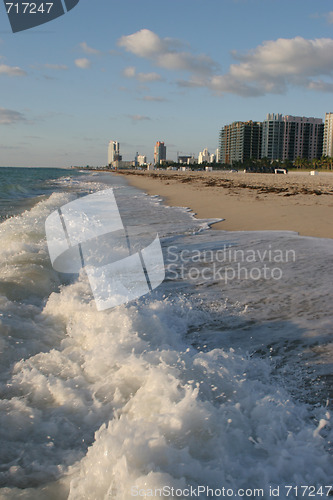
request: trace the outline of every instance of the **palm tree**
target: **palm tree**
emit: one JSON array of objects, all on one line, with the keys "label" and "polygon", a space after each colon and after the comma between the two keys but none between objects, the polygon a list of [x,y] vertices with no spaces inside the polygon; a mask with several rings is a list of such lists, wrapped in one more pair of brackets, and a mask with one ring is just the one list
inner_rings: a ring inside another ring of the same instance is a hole
[{"label": "palm tree", "polygon": [[297,168],[301,168],[302,164],[302,158],[298,156],[295,161],[294,163]]}]

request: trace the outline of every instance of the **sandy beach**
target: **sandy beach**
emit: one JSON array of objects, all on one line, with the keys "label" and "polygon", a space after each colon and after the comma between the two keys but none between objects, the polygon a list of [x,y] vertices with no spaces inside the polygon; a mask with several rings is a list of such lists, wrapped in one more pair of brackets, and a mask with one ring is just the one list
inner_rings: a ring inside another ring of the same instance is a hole
[{"label": "sandy beach", "polygon": [[286,175],[228,172],[121,171],[120,175],[125,175],[130,184],[143,190],[151,195],[160,195],[168,205],[187,207],[191,208],[198,218],[216,218],[224,220],[213,225],[213,228],[233,231],[256,230],[284,230],[297,231],[300,235],[327,238],[333,238],[333,173],[326,172],[313,176],[308,172],[291,172]]}]

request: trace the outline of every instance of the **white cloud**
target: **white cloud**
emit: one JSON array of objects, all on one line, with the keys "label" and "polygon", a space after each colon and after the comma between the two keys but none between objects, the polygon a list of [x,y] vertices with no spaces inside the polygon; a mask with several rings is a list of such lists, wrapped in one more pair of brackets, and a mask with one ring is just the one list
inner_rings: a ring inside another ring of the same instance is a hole
[{"label": "white cloud", "polygon": [[23,114],[19,112],[13,110],[2,108],[0,108],[0,124],[8,125],[26,120]]},{"label": "white cloud", "polygon": [[318,88],[318,78],[325,76],[331,79],[333,72],[333,40],[329,38],[310,40],[299,37],[291,39],[279,39],[275,41],[267,41],[245,54],[233,53],[234,58],[239,60],[239,64],[232,64],[227,74],[214,76],[211,80],[210,84],[213,89],[219,92],[230,92],[242,95],[263,95],[267,93],[284,93],[290,85],[312,89]]},{"label": "white cloud", "polygon": [[231,52],[233,56],[238,62],[231,64],[227,73],[223,74],[216,74],[207,78],[200,78],[193,76],[187,81],[181,80],[178,85],[185,87],[207,87],[219,94],[231,93],[246,97],[259,96],[272,93],[284,94],[290,86],[305,88],[309,90],[333,92],[333,39],[327,38],[310,40],[299,37],[291,39],[279,39],[275,41],[266,41],[254,49],[242,54],[236,51]]},{"label": "white cloud", "polygon": [[[266,91],[258,88],[256,84],[249,85],[247,82],[243,82],[233,77],[229,74],[224,75],[216,75],[205,85],[215,92],[219,94],[230,93],[242,96],[249,97],[253,97],[263,95],[270,92],[266,86]],[[276,92],[273,92],[273,88],[271,87],[271,92],[276,93],[281,93],[277,91],[277,85],[275,82],[275,88]]]},{"label": "white cloud", "polygon": [[156,34],[151,31],[147,29],[143,29],[135,33],[127,36],[123,36],[118,40],[118,44],[120,47],[124,47],[126,51],[130,52],[138,56],[146,58],[152,58],[161,53],[165,52],[167,49],[160,38]]},{"label": "white cloud", "polygon": [[75,60],[75,65],[80,68],[83,69],[88,69],[91,65],[91,61],[89,59],[85,58],[80,58]]},{"label": "white cloud", "polygon": [[232,65],[229,72],[234,76],[247,79],[256,80],[258,76],[263,77],[296,76],[300,75],[309,76],[324,74],[331,74],[333,69],[333,40],[329,38],[324,38],[312,40],[308,40],[301,37],[296,37],[292,39],[279,39],[275,41],[268,41],[259,46],[254,50],[242,56],[234,52],[234,57],[242,62],[238,65]]},{"label": "white cloud", "polygon": [[118,41],[118,45],[134,55],[151,60],[157,66],[168,70],[185,71],[193,73],[204,74],[211,73],[216,69],[217,65],[210,57],[204,54],[195,55],[190,52],[180,50],[184,44],[178,40],[167,38],[163,39],[153,32],[147,29],[143,29],[128,36],[122,36]]},{"label": "white cloud", "polygon": [[5,75],[13,77],[14,76],[25,76],[26,74],[26,72],[20,68],[18,67],[12,67],[4,64],[0,64],[0,75]]},{"label": "white cloud", "polygon": [[[265,41],[256,47],[243,53],[234,50],[231,54],[235,61],[224,74],[219,74],[217,70],[218,66],[210,57],[204,54],[196,55],[184,49],[184,45],[179,41],[168,38],[161,38],[155,33],[146,28],[130,35],[121,37],[118,41],[118,45],[136,56],[148,59],[156,66],[170,70],[179,70],[186,71],[190,74],[189,78],[177,82],[179,86],[192,88],[201,87],[209,88],[215,93],[222,95],[228,93],[239,95],[246,97],[270,94],[283,94],[291,87],[297,87],[315,91],[333,92],[333,38],[306,39],[300,36],[290,39],[281,38],[276,40]],[[135,67],[131,66],[124,71],[125,76],[143,81],[152,81],[158,76],[154,73],[136,73]]]},{"label": "white cloud", "polygon": [[86,42],[81,42],[79,45],[82,50],[87,54],[96,55],[100,54],[100,51],[91,47],[88,46]]},{"label": "white cloud", "polygon": [[128,78],[134,78],[137,80],[141,82],[146,82],[144,83],[155,81],[161,81],[162,77],[158,74],[154,72],[146,73],[141,72],[137,73],[135,67],[131,66],[128,67],[123,70],[123,75]]}]

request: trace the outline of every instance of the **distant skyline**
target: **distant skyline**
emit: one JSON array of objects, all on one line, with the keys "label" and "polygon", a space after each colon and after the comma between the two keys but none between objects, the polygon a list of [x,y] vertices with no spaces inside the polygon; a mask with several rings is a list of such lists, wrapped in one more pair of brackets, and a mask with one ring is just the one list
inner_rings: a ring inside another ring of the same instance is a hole
[{"label": "distant skyline", "polygon": [[233,121],[264,121],[268,112],[325,119],[325,112],[333,112],[333,6],[330,0],[197,0],[139,0],[126,0],[118,3],[102,0],[92,4],[91,0],[81,0],[76,8],[65,15],[45,25],[15,34],[11,31],[4,4],[0,5],[0,77],[2,91],[0,105],[0,166],[41,166],[106,165],[109,140],[119,141],[123,160],[133,160],[137,152],[152,162],[156,141],[165,141],[168,159],[176,160],[177,152],[196,155],[205,148],[213,153],[218,146],[220,129]]}]

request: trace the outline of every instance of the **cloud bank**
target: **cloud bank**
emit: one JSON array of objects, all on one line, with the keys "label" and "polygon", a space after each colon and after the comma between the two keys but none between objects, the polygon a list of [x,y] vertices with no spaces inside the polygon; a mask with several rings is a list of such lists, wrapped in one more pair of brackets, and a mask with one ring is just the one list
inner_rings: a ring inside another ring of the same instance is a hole
[{"label": "cloud bank", "polygon": [[[245,95],[264,95],[268,93],[285,93],[289,86],[303,87],[312,90],[321,90],[332,91],[332,84],[331,80],[333,72],[333,40],[328,38],[309,40],[299,37],[291,39],[279,39],[275,41],[266,41],[255,49],[243,54],[232,52],[233,57],[240,63],[231,65],[227,74],[214,76],[211,80],[210,85],[213,90],[221,93],[230,92]],[[324,78],[329,78],[325,82]]]},{"label": "cloud bank", "polygon": [[168,38],[161,38],[153,32],[147,29],[143,29],[128,36],[122,36],[118,41],[118,45],[127,51],[139,57],[150,59],[156,66],[169,70],[175,70],[186,71],[191,73],[200,74],[212,73],[216,68],[216,63],[208,56],[204,54],[197,55],[190,52],[181,50],[183,45],[181,41]]},{"label": "cloud bank", "polygon": [[[231,55],[235,61],[223,75],[218,72],[219,64],[204,54],[196,55],[189,51],[184,51],[182,42],[167,38],[163,39],[150,30],[144,29],[130,35],[121,37],[118,41],[118,45],[138,57],[148,59],[154,66],[173,71],[181,71],[189,73],[189,78],[178,80],[178,85],[184,87],[205,87],[220,95],[227,94],[234,94],[246,97],[270,94],[282,94],[287,92],[288,88],[295,87],[316,91],[333,92],[333,39],[329,38],[306,39],[300,36],[290,39],[281,38],[273,41],[265,41],[255,48],[244,53],[233,51]],[[133,67],[128,67],[125,76],[139,78]]]}]

